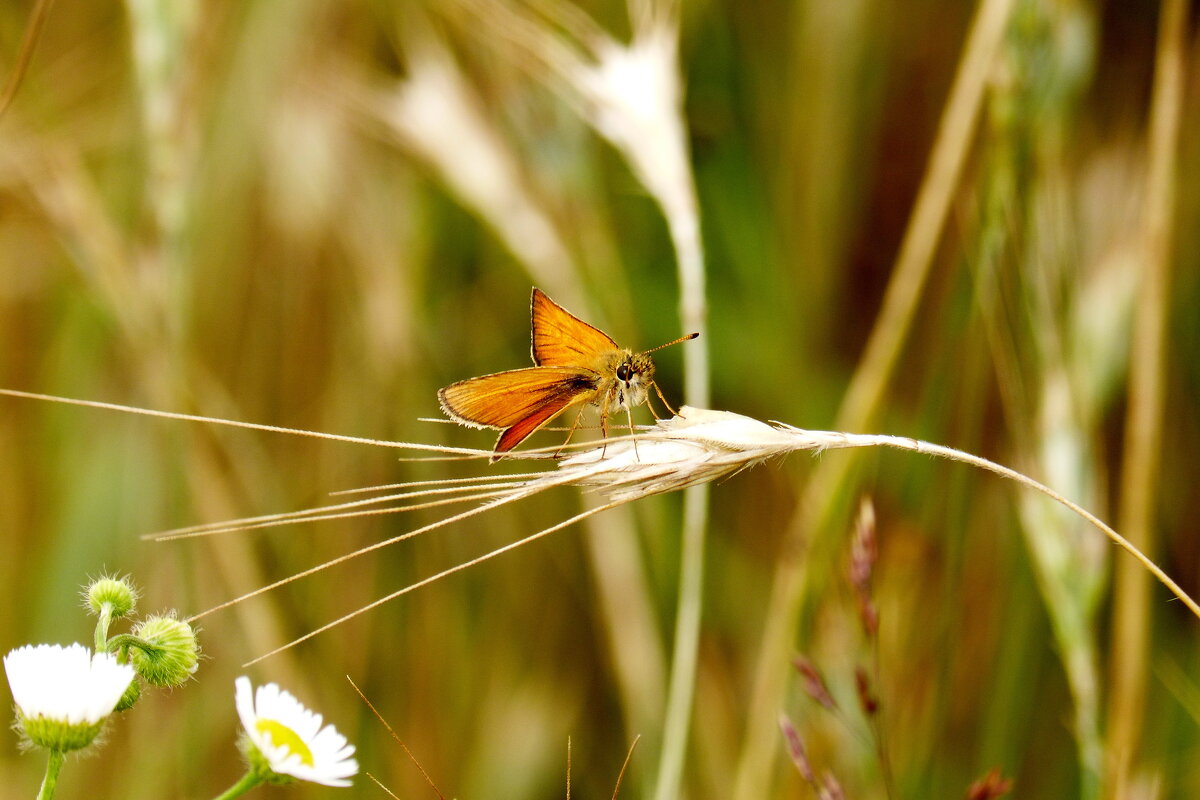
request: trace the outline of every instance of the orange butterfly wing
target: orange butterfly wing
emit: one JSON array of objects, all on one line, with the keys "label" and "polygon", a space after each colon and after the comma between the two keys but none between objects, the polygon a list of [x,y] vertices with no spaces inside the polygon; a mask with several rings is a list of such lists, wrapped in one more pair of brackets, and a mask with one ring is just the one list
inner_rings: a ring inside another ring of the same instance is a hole
[{"label": "orange butterfly wing", "polygon": [[495,446],[492,461],[498,460],[499,455],[512,449],[572,403],[572,398],[568,396],[559,396],[549,400],[531,414],[505,430],[499,437]]},{"label": "orange butterfly wing", "polygon": [[454,420],[466,425],[507,429],[497,444],[497,453],[509,450],[571,404],[591,398],[600,376],[589,370],[570,367],[530,367],[482,376],[461,381],[439,390],[438,396],[443,411]]},{"label": "orange butterfly wing", "polygon": [[591,365],[598,354],[620,349],[616,342],[603,332],[571,314],[553,301],[539,289],[533,288],[531,303],[532,355],[535,364],[547,366],[570,366]]}]

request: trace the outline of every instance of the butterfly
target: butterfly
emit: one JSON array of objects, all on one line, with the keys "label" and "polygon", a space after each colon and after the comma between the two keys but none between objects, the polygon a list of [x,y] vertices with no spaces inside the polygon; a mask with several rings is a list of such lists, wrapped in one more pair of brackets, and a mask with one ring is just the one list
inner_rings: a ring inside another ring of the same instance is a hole
[{"label": "butterfly", "polygon": [[632,408],[645,402],[657,420],[647,394],[651,386],[671,414],[676,414],[654,381],[655,365],[649,353],[699,336],[696,332],[640,353],[619,346],[611,337],[565,310],[535,286],[531,300],[531,353],[536,366],[495,373],[460,381],[439,390],[438,397],[443,412],[454,421],[467,426],[502,429],[491,460],[495,461],[570,406],[581,406],[567,438],[568,442],[587,404],[599,406],[603,436],[607,437],[607,421],[611,411],[623,408],[627,412],[632,433]]}]

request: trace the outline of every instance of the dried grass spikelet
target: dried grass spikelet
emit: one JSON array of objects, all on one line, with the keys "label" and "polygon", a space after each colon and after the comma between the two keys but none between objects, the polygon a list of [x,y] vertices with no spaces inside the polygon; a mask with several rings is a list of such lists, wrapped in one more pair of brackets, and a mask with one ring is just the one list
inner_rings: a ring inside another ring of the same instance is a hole
[{"label": "dried grass spikelet", "polygon": [[[492,475],[374,487],[386,492],[377,497],[295,512],[187,528],[161,534],[157,538],[190,537],[309,521],[398,512],[484,501],[435,522],[363,548],[228,601],[193,618],[198,618],[290,582],[381,548],[482,514],[492,509],[562,487],[582,487],[604,494],[607,501],[471,560],[449,568],[377,600],[256,659],[263,659],[402,595],[575,524],[591,516],[639,498],[719,480],[771,459],[799,451],[822,451],[841,448],[883,446],[956,460],[996,473],[1042,493],[1076,513],[1131,555],[1200,618],[1200,606],[1152,561],[1116,531],[1082,507],[1019,472],[962,451],[906,437],[805,430],[778,422],[768,423],[731,412],[683,406],[678,415],[630,435],[570,446],[580,452],[558,462],[557,469],[508,475]],[[523,450],[506,456],[545,460],[562,447]],[[487,459],[492,451],[445,448],[445,452]],[[423,450],[443,449],[427,445],[406,445]]]},{"label": "dried grass spikelet", "polygon": [[429,166],[452,195],[486,222],[509,250],[525,265],[537,284],[552,288],[563,286],[563,272],[572,260],[548,213],[526,186],[517,154],[495,122],[488,117],[467,76],[463,74],[449,49],[435,35],[429,34],[409,44],[407,77],[379,96],[364,98],[358,103],[361,114],[381,121],[411,154]]},{"label": "dried grass spikelet", "polygon": [[696,221],[695,204],[683,112],[683,87],[678,64],[678,14],[666,10],[635,21],[634,34],[628,46],[608,37],[597,37],[591,44],[591,59],[583,57],[561,66],[564,75],[583,101],[583,107],[592,127],[623,153],[640,180],[663,208],[666,216],[673,226],[684,220]]},{"label": "dried grass spikelet", "polygon": [[[678,415],[630,435],[570,447],[582,451],[559,462],[558,469],[517,474],[492,474],[440,481],[422,481],[374,488],[380,496],[299,511],[189,527],[145,537],[160,540],[197,537],[300,522],[402,512],[476,502],[468,509],[344,555],[248,593],[189,618],[188,622],[345,561],[555,488],[573,486],[602,491],[610,500],[502,547],[403,588],[256,659],[261,660],[406,593],[558,531],[591,516],[639,498],[718,480],[770,459],[798,451],[821,451],[841,448],[883,446],[951,459],[993,472],[1047,496],[1086,520],[1132,556],[1200,619],[1200,605],[1133,544],[1087,510],[1030,477],[970,453],[907,437],[806,430],[778,422],[768,423],[731,412],[683,406]],[[490,459],[493,451],[372,440],[52,396],[0,388],[1,395],[175,419],[435,453],[444,457]],[[515,452],[506,457],[550,458],[563,447]]]},{"label": "dried grass spikelet", "polygon": [[735,413],[684,406],[677,415],[631,437],[622,437],[608,442],[602,457],[597,459],[594,451],[580,453],[562,461],[555,476],[556,481],[564,480],[572,485],[595,487],[614,500],[627,501],[654,494],[679,490],[692,485],[717,481],[769,459],[799,449],[820,449],[823,445],[815,440],[807,447],[786,429]]},{"label": "dried grass spikelet", "polygon": [[966,463],[1009,478],[1048,497],[1072,511],[1105,534],[1115,544],[1128,552],[1200,618],[1200,607],[1145,554],[1089,511],[1026,475],[970,453],[907,437],[807,430],[777,422],[767,423],[735,413],[683,406],[679,414],[635,435],[606,443],[599,460],[591,453],[581,453],[563,461],[556,472],[526,481],[526,490],[542,483],[597,487],[615,502],[626,502],[653,494],[678,490],[695,484],[716,481],[767,460],[793,452],[880,446],[926,454]]},{"label": "dried grass spikelet", "polygon": [[456,0],[472,20],[488,19],[486,45],[507,44],[514,63],[525,63],[530,74],[553,89],[595,130],[624,156],[636,176],[662,208],[678,245],[698,241],[698,221],[683,108],[684,90],[678,60],[679,4],[669,1],[630,4],[631,39],[627,44],[617,40],[572,3],[531,3],[523,10],[501,0]]}]

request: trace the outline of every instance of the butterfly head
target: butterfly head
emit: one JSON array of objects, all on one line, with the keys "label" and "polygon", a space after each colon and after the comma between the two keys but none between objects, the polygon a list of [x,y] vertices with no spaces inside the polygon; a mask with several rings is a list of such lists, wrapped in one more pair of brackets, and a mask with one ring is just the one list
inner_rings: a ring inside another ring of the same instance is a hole
[{"label": "butterfly head", "polygon": [[615,399],[618,406],[630,409],[646,402],[648,389],[652,385],[655,372],[655,365],[652,358],[646,353],[634,353],[626,352],[615,368]]}]

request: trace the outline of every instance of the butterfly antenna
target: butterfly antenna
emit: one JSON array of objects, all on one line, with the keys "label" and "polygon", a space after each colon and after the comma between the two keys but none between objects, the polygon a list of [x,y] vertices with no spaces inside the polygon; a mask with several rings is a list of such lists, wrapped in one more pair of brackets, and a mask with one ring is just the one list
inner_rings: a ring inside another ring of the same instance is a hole
[{"label": "butterfly antenna", "polygon": [[677,344],[697,338],[700,334],[698,332],[694,332],[671,341],[660,345],[645,351],[641,354],[649,354],[673,345]]}]

